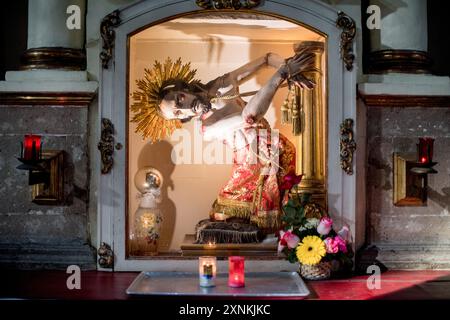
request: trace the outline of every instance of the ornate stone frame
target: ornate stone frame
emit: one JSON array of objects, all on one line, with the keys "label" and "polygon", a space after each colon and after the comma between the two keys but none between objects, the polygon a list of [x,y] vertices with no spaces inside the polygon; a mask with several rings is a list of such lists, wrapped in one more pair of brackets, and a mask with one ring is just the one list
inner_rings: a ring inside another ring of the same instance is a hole
[{"label": "ornate stone frame", "polygon": [[[126,218],[124,213],[126,206],[125,187],[126,183],[126,142],[127,128],[126,105],[127,57],[128,35],[153,23],[190,13],[206,11],[198,6],[194,0],[159,0],[139,2],[117,11],[117,23],[108,24],[108,34],[116,35],[113,41],[108,41],[108,67],[101,70],[101,87],[99,101],[100,108],[99,125],[102,118],[110,119],[115,128],[115,141],[124,144],[124,150],[114,150],[114,166],[109,174],[98,173],[99,184],[98,197],[98,248],[102,242],[110,244],[115,256],[114,270],[195,271],[197,267],[197,260],[174,261],[165,259],[153,260],[127,260],[125,256],[125,238]],[[362,236],[357,228],[356,220],[364,216],[363,207],[358,199],[356,192],[358,172],[351,176],[347,175],[340,167],[340,147],[339,126],[343,120],[349,118],[356,119],[356,72],[348,70],[349,64],[344,65],[341,60],[342,30],[337,24],[339,12],[324,3],[314,0],[307,0],[300,2],[295,0],[273,1],[267,0],[249,11],[282,17],[307,25],[327,36],[328,102],[328,134],[327,157],[328,177],[327,196],[329,210],[336,220],[349,224],[354,233],[356,242]],[[248,269],[258,268],[259,271],[270,270],[295,270],[296,266],[282,260],[267,260],[262,264],[252,260],[248,262]],[[351,40],[342,51],[343,57],[351,46]]]}]

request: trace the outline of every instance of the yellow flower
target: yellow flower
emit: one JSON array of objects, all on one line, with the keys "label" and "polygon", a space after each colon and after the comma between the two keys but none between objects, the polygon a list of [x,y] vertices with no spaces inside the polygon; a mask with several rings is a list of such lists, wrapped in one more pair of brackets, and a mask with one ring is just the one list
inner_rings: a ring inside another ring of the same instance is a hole
[{"label": "yellow flower", "polygon": [[306,236],[303,240],[298,246],[296,250],[296,254],[298,259],[302,264],[309,265],[314,265],[319,263],[326,253],[326,249],[325,244],[319,237],[315,236]]}]

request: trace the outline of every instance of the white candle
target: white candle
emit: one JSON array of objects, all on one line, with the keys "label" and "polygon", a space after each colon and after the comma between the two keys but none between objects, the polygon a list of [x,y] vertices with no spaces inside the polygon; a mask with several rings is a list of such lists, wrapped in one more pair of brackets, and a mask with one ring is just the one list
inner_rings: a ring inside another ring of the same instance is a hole
[{"label": "white candle", "polygon": [[210,256],[202,256],[204,257],[199,257],[199,283],[201,287],[214,287],[215,285],[216,274],[217,268],[217,264],[216,257]]}]

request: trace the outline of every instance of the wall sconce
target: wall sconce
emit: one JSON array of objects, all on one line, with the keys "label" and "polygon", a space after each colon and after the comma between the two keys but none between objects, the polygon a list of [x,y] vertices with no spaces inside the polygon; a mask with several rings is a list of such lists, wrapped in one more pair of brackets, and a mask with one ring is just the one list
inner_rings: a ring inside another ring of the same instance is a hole
[{"label": "wall sconce", "polygon": [[56,205],[62,203],[64,198],[64,174],[63,170],[64,158],[64,152],[60,150],[43,150],[43,145],[41,136],[37,135],[25,135],[24,140],[21,144],[21,153],[18,159],[21,163],[16,169],[29,171],[29,179],[28,184],[33,186],[32,193],[32,201],[37,204],[46,205]]},{"label": "wall sconce", "polygon": [[438,163],[432,161],[434,139],[430,138],[420,138],[417,147],[417,154],[411,153],[394,153],[393,159],[394,175],[394,186],[393,191],[394,205],[399,206],[426,206],[427,200],[428,174],[434,174],[438,172],[433,167]]}]

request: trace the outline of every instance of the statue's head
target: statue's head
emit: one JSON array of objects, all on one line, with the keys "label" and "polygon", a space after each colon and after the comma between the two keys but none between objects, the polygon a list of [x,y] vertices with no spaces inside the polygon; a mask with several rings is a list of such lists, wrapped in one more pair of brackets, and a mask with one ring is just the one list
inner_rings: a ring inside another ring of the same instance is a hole
[{"label": "statue's head", "polygon": [[204,103],[201,98],[202,94],[198,80],[194,79],[196,70],[191,70],[190,63],[183,64],[180,58],[174,62],[168,57],[163,64],[156,60],[152,69],[144,69],[144,77],[136,81],[137,89],[133,92],[132,97],[134,101],[130,108],[133,113],[131,121],[137,123],[136,128],[136,132],[140,132],[144,138],[148,138],[153,142],[161,140],[171,135],[174,130],[181,128],[182,122],[188,121],[193,117],[200,114],[206,110],[208,103]]},{"label": "statue's head", "polygon": [[203,98],[198,89],[199,84],[189,84],[181,80],[174,80],[165,85],[160,92],[160,103],[158,107],[159,113],[167,120],[179,119],[182,122],[186,122],[196,116],[198,116],[210,109],[210,104]]}]

